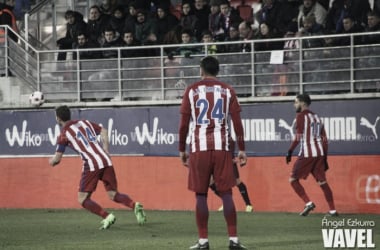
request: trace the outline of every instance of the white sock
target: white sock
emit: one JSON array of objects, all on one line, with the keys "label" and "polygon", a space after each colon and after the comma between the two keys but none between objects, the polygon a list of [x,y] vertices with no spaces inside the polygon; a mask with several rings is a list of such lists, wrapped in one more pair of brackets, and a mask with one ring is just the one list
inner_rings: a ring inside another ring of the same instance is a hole
[{"label": "white sock", "polygon": [[208,243],[208,238],[200,238],[198,242],[200,242],[198,243],[202,245],[205,244],[207,241]]},{"label": "white sock", "polygon": [[307,206],[311,205],[313,202],[312,201],[308,201],[310,202],[306,203]]},{"label": "white sock", "polygon": [[330,210],[329,213],[331,214],[335,214],[336,212],[336,210]]},{"label": "white sock", "polygon": [[238,237],[229,237],[229,240],[235,242],[233,243],[238,243]]}]

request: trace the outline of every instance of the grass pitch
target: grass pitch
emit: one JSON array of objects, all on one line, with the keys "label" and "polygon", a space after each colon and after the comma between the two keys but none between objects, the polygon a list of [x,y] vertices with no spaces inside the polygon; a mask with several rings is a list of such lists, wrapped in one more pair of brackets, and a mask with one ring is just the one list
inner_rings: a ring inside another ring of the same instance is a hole
[{"label": "grass pitch", "polygon": [[[0,209],[0,249],[4,250],[13,249],[18,250],[25,249],[29,250],[40,249],[50,250],[55,249],[66,249],[85,250],[126,249],[131,250],[150,249],[154,250],[165,249],[186,249],[197,241],[197,231],[195,222],[194,211],[146,211],[148,221],[146,225],[138,226],[133,212],[129,210],[114,210],[113,212],[117,218],[116,223],[108,230],[98,230],[101,219],[85,210],[54,210],[38,209],[34,210],[10,209]],[[301,217],[294,213],[252,213],[238,212],[238,232],[241,242],[250,249],[283,250],[306,249],[311,250],[318,249],[324,249],[321,230],[323,215],[312,213],[307,217]],[[228,249],[228,240],[224,218],[222,212],[210,212],[209,231],[210,249]],[[335,220],[346,223],[345,228],[352,228],[346,224],[349,219],[363,222],[372,221],[376,226],[364,228],[373,228],[373,237],[376,247],[380,249],[380,215],[370,215],[346,214],[336,218],[329,218],[330,221]]]}]

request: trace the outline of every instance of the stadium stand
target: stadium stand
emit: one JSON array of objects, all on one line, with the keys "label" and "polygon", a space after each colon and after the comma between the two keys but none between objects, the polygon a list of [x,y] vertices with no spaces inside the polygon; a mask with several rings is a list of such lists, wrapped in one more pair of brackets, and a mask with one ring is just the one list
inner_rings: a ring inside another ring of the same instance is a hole
[{"label": "stadium stand", "polygon": [[[72,56],[80,50],[66,50],[68,57],[66,61],[57,61],[56,56],[59,51],[53,48],[46,49],[47,43],[43,46],[36,46],[30,43],[30,36],[24,35],[16,42],[7,38],[7,42],[0,45],[0,71],[7,77],[7,68],[26,86],[27,91],[40,90],[45,94],[47,103],[63,102],[110,101],[116,102],[131,101],[178,101],[186,85],[198,79],[199,75],[198,66],[199,59],[208,53],[208,45],[201,43],[190,44],[201,48],[202,53],[191,55],[169,57],[166,52],[185,45],[176,44],[168,45],[161,44],[144,46],[144,51],[154,50],[160,53],[156,55],[147,54],[133,58],[122,58],[123,50],[133,50],[137,47],[125,47],[111,48],[117,50],[118,58],[100,58],[95,60],[80,60],[78,56]],[[240,41],[234,42],[218,42],[218,57],[221,62],[220,78],[234,86],[239,96],[247,101],[256,100],[282,100],[280,98],[290,98],[296,93],[305,91],[323,97],[341,95],[378,95],[380,82],[377,72],[380,68],[380,41],[370,44],[354,44],[354,37],[374,36],[375,32],[353,34],[304,36],[291,38],[302,44],[314,39],[324,41],[324,47],[303,47],[271,51],[261,51],[225,53],[222,49],[227,43],[244,44]],[[280,37],[272,40],[255,40],[243,41],[254,48],[256,43],[285,42],[290,39]],[[336,46],[333,41],[341,37],[349,37],[351,42],[348,46]],[[42,13],[57,15],[64,13],[64,8],[49,10],[45,6]],[[58,18],[57,30],[50,35],[54,38],[61,31],[65,21]],[[27,16],[30,22],[36,19],[37,12],[33,9]],[[42,43],[47,37],[34,38]],[[6,35],[13,32],[5,27]],[[95,48],[88,51],[108,50]]]}]

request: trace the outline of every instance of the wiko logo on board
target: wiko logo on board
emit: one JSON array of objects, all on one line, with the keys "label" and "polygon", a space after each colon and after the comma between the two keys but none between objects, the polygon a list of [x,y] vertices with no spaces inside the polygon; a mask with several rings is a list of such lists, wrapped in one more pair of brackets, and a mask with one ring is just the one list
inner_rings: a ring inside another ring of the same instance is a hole
[{"label": "wiko logo on board", "polygon": [[175,134],[171,133],[165,132],[163,128],[159,128],[158,126],[159,122],[159,118],[155,117],[153,120],[153,126],[152,131],[149,130],[148,125],[147,123],[143,123],[141,130],[137,125],[135,128],[135,134],[131,133],[131,136],[133,140],[137,140],[141,146],[145,141],[146,141],[150,143],[151,145],[158,144],[174,144],[176,139],[177,139]]},{"label": "wiko logo on board", "polygon": [[45,134],[39,134],[33,133],[29,130],[27,130],[27,122],[25,119],[22,123],[22,127],[20,132],[16,125],[13,125],[12,130],[12,132],[8,127],[5,131],[5,133],[6,139],[11,147],[15,146],[16,142],[18,146],[23,147],[23,146],[28,147],[37,147],[41,146],[42,142],[46,140],[49,136]]},{"label": "wiko logo on board", "polygon": [[337,220],[330,220],[325,217],[322,220],[322,233],[323,243],[325,248],[364,248],[366,249],[375,248],[375,243],[373,237],[373,230],[375,226],[375,222],[370,220],[364,221],[356,219],[345,219],[345,218]]},{"label": "wiko logo on board", "polygon": [[[161,145],[166,144],[174,144],[177,138],[176,134],[170,133],[163,128],[159,127],[159,118],[155,117],[153,120],[153,124],[152,128],[149,128],[147,123],[143,123],[141,127],[137,126],[134,127],[134,132],[130,132],[130,137],[128,134],[120,132],[117,128],[114,128],[114,119],[109,118],[105,128],[108,130],[108,135],[111,145],[127,146],[130,141],[137,142],[142,145],[146,142],[152,145],[157,144]],[[37,147],[41,146],[43,142],[48,142],[52,145],[56,145],[56,140],[60,132],[60,128],[57,123],[52,129],[51,127],[47,128],[47,133],[35,133],[28,129],[28,121],[23,119],[21,126],[15,124],[10,128],[5,128],[5,136],[6,140],[11,147],[17,146],[22,147]]]}]

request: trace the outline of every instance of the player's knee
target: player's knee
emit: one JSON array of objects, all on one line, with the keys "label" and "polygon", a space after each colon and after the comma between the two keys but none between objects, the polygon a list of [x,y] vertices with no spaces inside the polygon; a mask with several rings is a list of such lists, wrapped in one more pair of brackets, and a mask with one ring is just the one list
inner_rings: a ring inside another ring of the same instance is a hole
[{"label": "player's knee", "polygon": [[232,189],[227,189],[229,190],[221,191],[220,192],[220,196],[223,197],[225,195],[232,195]]},{"label": "player's knee", "polygon": [[116,191],[107,191],[107,194],[110,200],[114,200],[115,194],[116,196]]},{"label": "player's knee", "polygon": [[89,197],[89,193],[81,192],[79,192],[78,195],[78,201],[80,205],[83,205],[83,202]]}]

